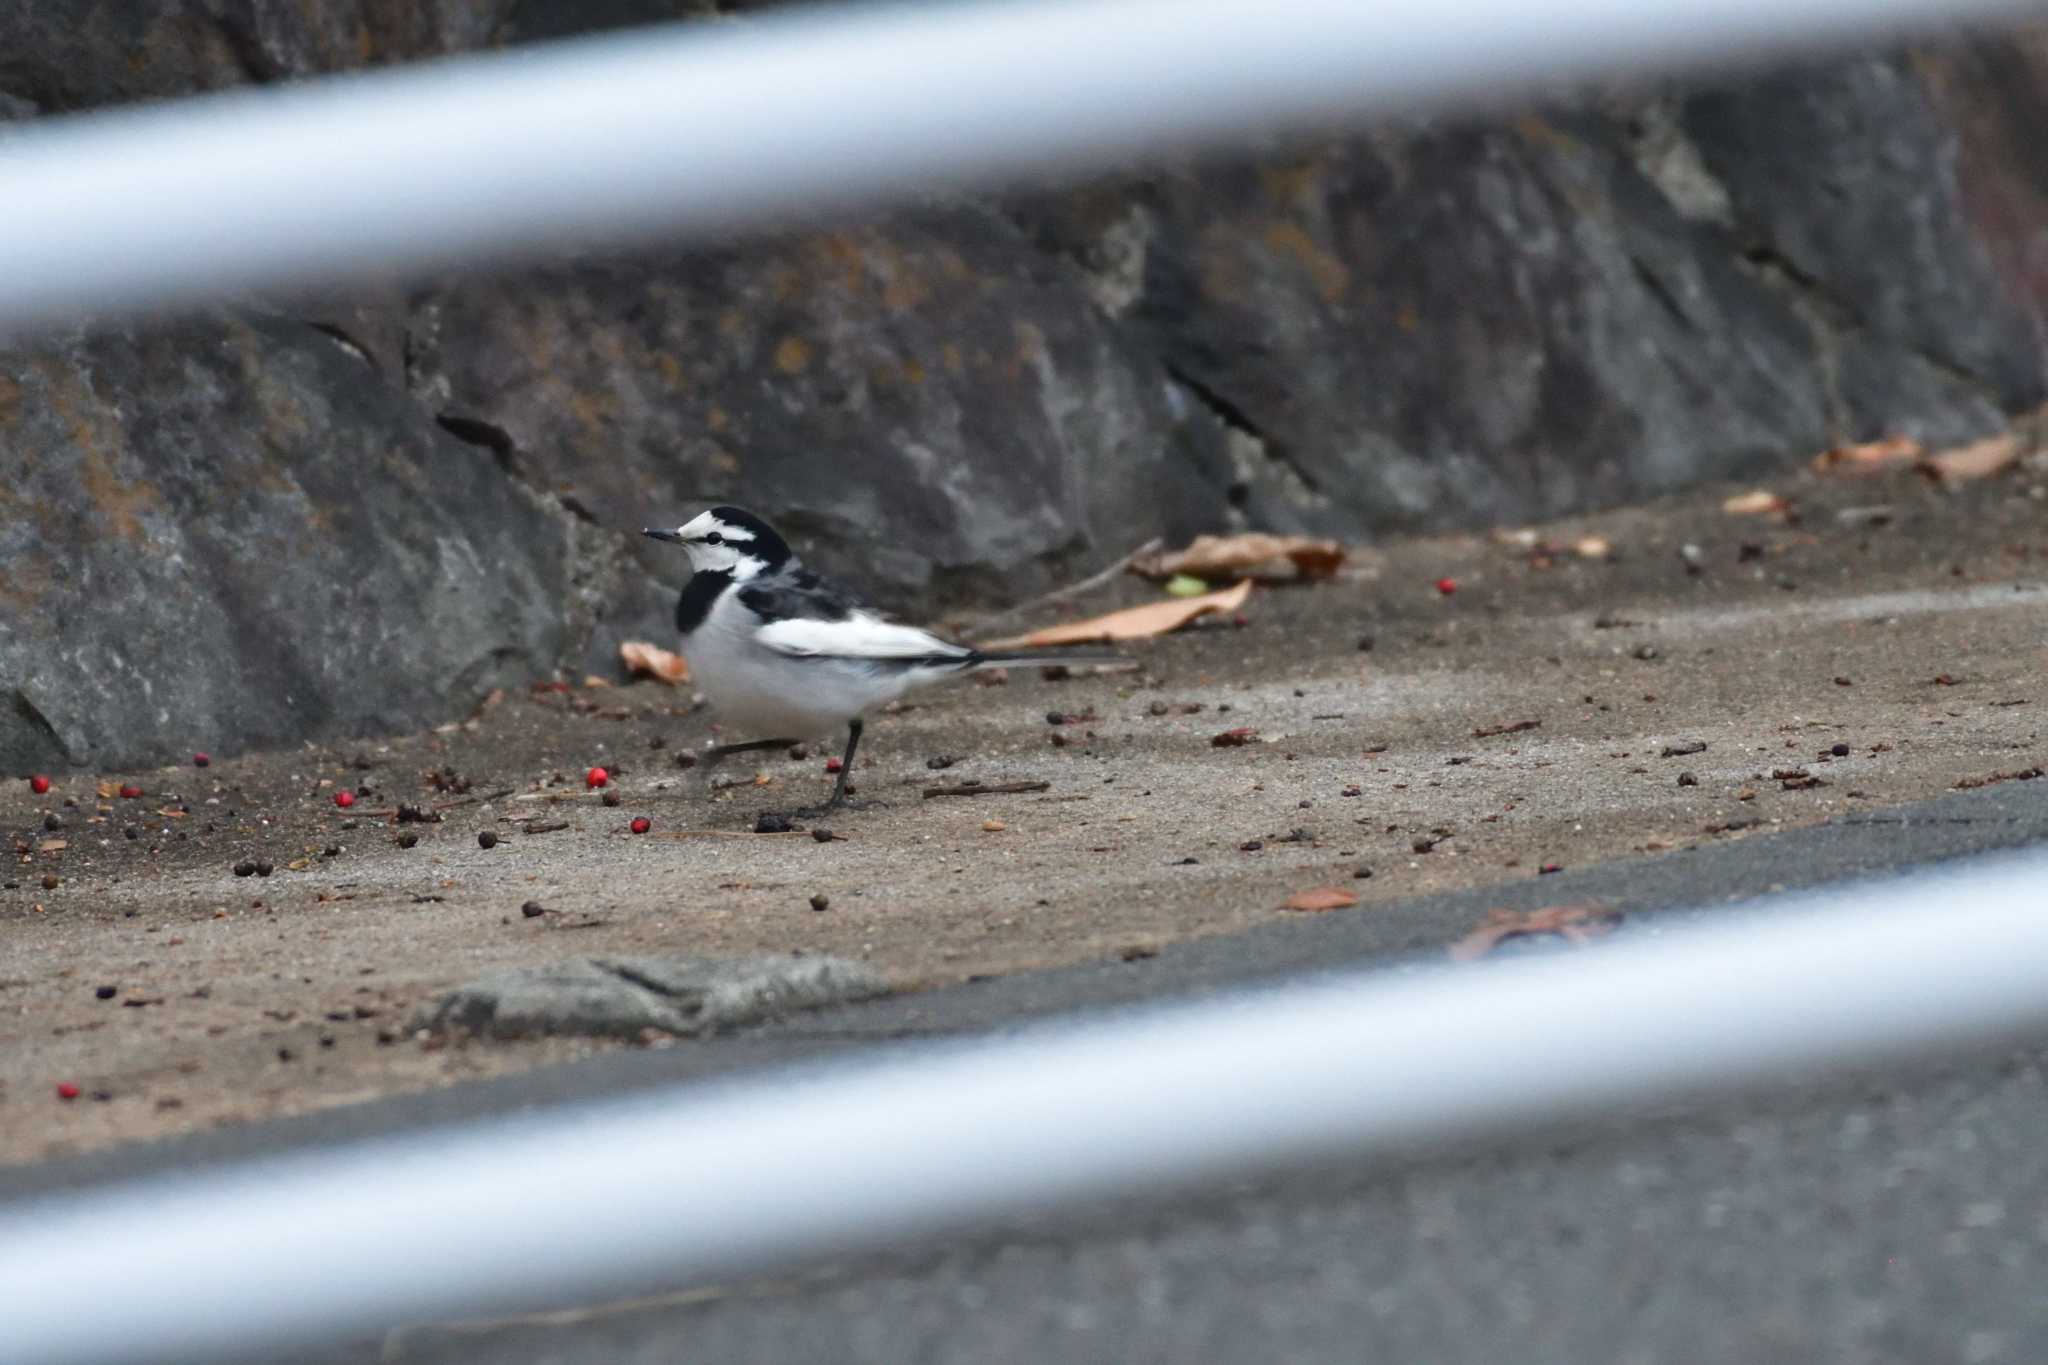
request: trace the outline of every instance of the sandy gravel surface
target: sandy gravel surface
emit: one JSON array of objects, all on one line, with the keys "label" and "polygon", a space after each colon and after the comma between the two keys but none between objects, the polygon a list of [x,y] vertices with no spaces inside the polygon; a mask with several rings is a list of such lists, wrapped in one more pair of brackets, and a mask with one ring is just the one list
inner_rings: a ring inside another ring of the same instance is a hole
[{"label": "sandy gravel surface", "polygon": [[[1871,480],[1784,480],[1799,512],[1792,521],[1724,514],[1723,489],[1536,530],[1556,551],[1484,535],[1417,538],[1360,551],[1337,582],[1255,594],[1241,628],[1226,622],[1136,647],[1137,672],[951,686],[870,723],[857,783],[869,807],[828,819],[834,837],[752,833],[757,817],[823,799],[823,751],[726,767],[742,783],[709,796],[674,755],[706,739],[715,718],[659,684],[518,694],[445,731],[135,773],[59,775],[47,796],[12,775],[0,790],[0,823],[16,852],[0,894],[0,1161],[16,1162],[411,1090],[567,1059],[599,1043],[462,1044],[412,1036],[408,1016],[440,989],[498,967],[594,953],[835,953],[871,962],[902,989],[1157,948],[1298,914],[1278,907],[1298,889],[1339,884],[1360,898],[1345,914],[1398,914],[1402,899],[1827,820],[2039,769],[2048,643],[2048,504],[2021,472],[1947,493],[1906,474]],[[923,788],[970,782],[1045,782],[1042,792],[925,799]],[[460,799],[436,773],[477,799],[403,827],[374,811]],[[612,807],[582,785],[593,763],[614,769]],[[1612,558],[1583,558],[1569,547],[1590,533],[1607,539]],[[1146,597],[1135,580],[1089,607]],[[1254,742],[1218,748],[1214,736],[1243,726]],[[1411,948],[1443,946],[1419,927]]]}]

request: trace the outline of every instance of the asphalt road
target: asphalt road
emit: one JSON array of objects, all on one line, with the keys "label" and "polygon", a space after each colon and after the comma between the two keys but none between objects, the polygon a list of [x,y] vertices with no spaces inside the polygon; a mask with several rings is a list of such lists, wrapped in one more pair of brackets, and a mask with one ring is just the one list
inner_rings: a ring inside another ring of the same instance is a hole
[{"label": "asphalt road", "polygon": [[[1091,1209],[960,1240],[621,1306],[485,1324],[417,1326],[292,1360],[549,1362],[1151,1360],[1709,1362],[1807,1360],[1992,1362],[2048,1360],[2048,1042],[1900,1074],[1787,1078],[1784,1087],[1737,1105],[1643,1114],[1492,1148],[1260,1180],[1174,1202]],[[1402,958],[1492,908],[1595,898],[1626,910],[1623,933],[1763,894],[2048,838],[2048,782],[2016,782],[1813,827],[1406,904],[1399,913],[1341,914],[1172,947],[1149,959],[1027,974],[833,1010],[701,1045],[619,1053],[473,1085],[0,1172],[0,1200],[622,1090],[1016,1024],[1034,1018],[1139,1001],[1182,999],[1288,974]],[[1542,1020],[1534,1020],[1509,1046],[1543,1047]]]}]

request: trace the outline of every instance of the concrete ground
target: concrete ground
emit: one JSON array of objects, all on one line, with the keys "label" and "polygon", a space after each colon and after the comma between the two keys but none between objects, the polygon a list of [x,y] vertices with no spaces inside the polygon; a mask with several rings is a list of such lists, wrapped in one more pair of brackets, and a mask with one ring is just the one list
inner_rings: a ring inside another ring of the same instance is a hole
[{"label": "concrete ground", "polygon": [[[867,1048],[895,1048],[1093,1006],[1190,996],[1275,974],[1441,954],[1499,910],[1585,903],[1623,916],[1616,932],[1765,893],[2048,839],[2041,735],[2043,505],[2024,476],[1942,494],[1910,480],[1795,483],[1796,524],[1725,516],[1714,493],[1542,530],[1547,539],[1602,533],[1620,558],[1596,562],[1474,536],[1382,546],[1339,583],[1257,596],[1242,629],[1226,625],[1141,647],[1142,673],[944,691],[876,724],[862,787],[886,804],[829,821],[839,839],[746,834],[756,815],[823,795],[816,755],[705,802],[666,760],[707,722],[651,686],[509,699],[452,732],[331,752],[267,756],[132,778],[150,790],[140,805],[67,781],[79,809],[0,793],[0,813],[29,848],[2,905],[0,1203],[121,1178]],[[1915,1071],[1797,1078],[1755,1101],[1630,1114],[1499,1148],[1246,1181],[1177,1200],[1064,1214],[777,1276],[497,1322],[401,1326],[294,1361],[948,1361],[1359,1360],[2026,1362],[2048,1357],[2048,1092],[2041,1039]],[[900,993],[674,1047],[422,1041],[402,1027],[413,1005],[486,968],[602,949],[655,952],[835,951],[887,971]],[[450,766],[498,798],[401,831],[361,812],[436,796],[421,773]],[[1043,793],[923,800],[921,787],[971,779],[1047,781]],[[1277,908],[1290,892],[1323,883],[1356,891],[1359,907],[1312,915]],[[622,804],[608,808],[569,781],[590,762],[624,763]],[[569,828],[523,835],[509,816],[538,803]],[[369,786],[349,824],[319,781]],[[1211,735],[1248,724],[1260,743],[1216,749]],[[269,859],[272,876],[235,878],[235,860]],[[624,833],[639,812],[679,839]]]},{"label": "concrete ground", "polygon": [[[1784,830],[1870,819],[1943,792],[2012,786],[2040,766],[2048,542],[2036,475],[2020,472],[1946,492],[1905,474],[1872,480],[1786,479],[1793,520],[1724,513],[1721,489],[1537,530],[1539,543],[1489,536],[1422,537],[1361,552],[1336,582],[1258,593],[1244,619],[1134,647],[1139,671],[938,690],[871,725],[857,781],[874,806],[827,820],[836,838],[750,833],[758,816],[822,798],[821,752],[731,769],[744,783],[707,798],[672,760],[714,720],[658,684],[514,695],[445,731],[146,773],[65,778],[43,799],[17,781],[0,792],[0,818],[18,850],[0,905],[0,1161],[25,1163],[407,1094],[582,1058],[618,1045],[564,1040],[487,1045],[412,1036],[411,1012],[444,988],[498,967],[587,953],[833,953],[870,962],[905,992],[1073,963],[1130,971],[1173,943],[1260,932],[1313,934],[1322,917],[1279,908],[1292,891],[1334,883],[1361,899],[1333,917],[1371,924],[1373,953],[1436,952],[1481,925],[1491,904],[1576,900],[1574,873],[1658,862]],[[922,788],[973,781],[1044,781],[1042,792],[924,799]],[[400,826],[371,812],[457,798],[476,798],[432,824]],[[582,788],[591,764],[615,770],[616,807]],[[1612,555],[1581,558],[1571,544],[1597,533]],[[1218,748],[1213,736],[1244,726],[1254,742]],[[1135,581],[1089,609],[1147,595]],[[1407,908],[1457,903],[1456,919]]]}]

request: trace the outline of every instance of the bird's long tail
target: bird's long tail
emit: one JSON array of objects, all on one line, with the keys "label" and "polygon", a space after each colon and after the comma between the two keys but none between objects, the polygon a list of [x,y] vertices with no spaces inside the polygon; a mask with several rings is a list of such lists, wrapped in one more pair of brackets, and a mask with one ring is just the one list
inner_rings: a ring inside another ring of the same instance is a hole
[{"label": "bird's long tail", "polygon": [[1071,649],[1067,650],[984,651],[975,650],[963,662],[967,670],[1000,667],[1072,664],[1122,663],[1130,661],[1128,656],[1109,649]]}]

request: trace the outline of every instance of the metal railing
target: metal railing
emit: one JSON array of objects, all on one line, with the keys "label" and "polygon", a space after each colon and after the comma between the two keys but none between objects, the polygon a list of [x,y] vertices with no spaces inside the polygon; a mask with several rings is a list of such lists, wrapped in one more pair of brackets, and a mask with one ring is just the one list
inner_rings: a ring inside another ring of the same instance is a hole
[{"label": "metal railing", "polygon": [[9,1361],[204,1360],[404,1322],[548,1306],[649,1287],[703,1282],[956,1228],[1008,1213],[1188,1187],[1336,1155],[1356,1159],[1791,1079],[1805,1069],[1932,1054],[2048,1030],[2047,856],[2010,856],[1801,896],[1708,926],[1648,931],[1583,952],[1424,972],[1362,974],[1047,1027],[993,1040],[896,1047],[878,1059],[799,1068],[281,1158],[14,1207],[0,1217],[0,1340]]}]

